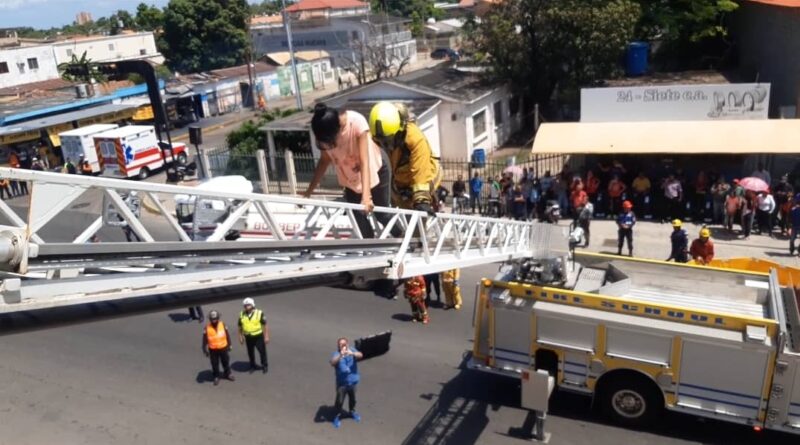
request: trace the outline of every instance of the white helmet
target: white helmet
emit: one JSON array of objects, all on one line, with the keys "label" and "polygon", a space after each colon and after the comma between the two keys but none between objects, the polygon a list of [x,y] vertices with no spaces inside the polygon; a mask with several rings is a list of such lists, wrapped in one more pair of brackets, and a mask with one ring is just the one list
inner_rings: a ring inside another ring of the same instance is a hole
[{"label": "white helmet", "polygon": [[244,307],[245,306],[250,305],[252,306],[255,306],[253,298],[245,298],[242,303]]}]

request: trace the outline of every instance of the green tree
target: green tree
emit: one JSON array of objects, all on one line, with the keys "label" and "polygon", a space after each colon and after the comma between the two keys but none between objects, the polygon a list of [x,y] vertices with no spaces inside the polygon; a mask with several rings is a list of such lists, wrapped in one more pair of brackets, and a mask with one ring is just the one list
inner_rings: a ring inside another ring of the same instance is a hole
[{"label": "green tree", "polygon": [[259,3],[255,3],[251,4],[251,15],[255,16],[260,15],[271,15],[280,13],[282,9],[281,0],[264,0]]},{"label": "green tree", "polygon": [[149,31],[156,31],[163,28],[164,20],[164,14],[161,9],[152,5],[148,5],[144,3],[141,3],[137,6],[135,19],[138,29]]},{"label": "green tree", "polygon": [[384,12],[390,15],[413,19],[410,28],[415,37],[421,36],[425,24],[428,19],[433,18],[438,20],[442,18],[444,14],[443,10],[434,7],[434,0],[372,0],[371,7],[374,12]]},{"label": "green tree", "polygon": [[476,57],[489,63],[488,77],[493,80],[508,82],[521,93],[541,103],[548,103],[556,88],[572,93],[579,87],[616,74],[621,69],[618,62],[628,42],[632,40],[641,12],[639,4],[631,0],[507,0],[499,5],[479,23],[468,20],[465,33],[469,40],[469,48],[476,52]]},{"label": "green tree", "polygon": [[119,10],[108,18],[108,30],[111,35],[117,35],[126,29],[131,29],[136,30],[137,28],[135,18],[127,11],[123,10]]},{"label": "green tree", "polygon": [[642,7],[642,17],[637,28],[637,37],[644,40],[661,42],[655,60],[662,68],[670,70],[698,68],[706,68],[710,65],[719,65],[732,47],[727,41],[728,29],[726,22],[727,16],[738,8],[738,4],[732,0],[638,0]]},{"label": "green tree", "polygon": [[246,52],[248,46],[247,23],[249,19],[249,6],[246,0],[171,0],[164,10],[164,22],[162,50],[168,60],[168,64],[173,70],[185,73],[203,71],[232,66],[244,63]]}]

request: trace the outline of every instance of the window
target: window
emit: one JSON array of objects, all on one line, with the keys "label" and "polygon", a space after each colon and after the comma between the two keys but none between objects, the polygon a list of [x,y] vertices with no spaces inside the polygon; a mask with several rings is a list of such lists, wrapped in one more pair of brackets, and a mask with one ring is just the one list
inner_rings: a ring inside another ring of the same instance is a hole
[{"label": "window", "polygon": [[18,64],[17,62],[18,69],[21,75],[25,73],[25,63],[19,62]]},{"label": "window", "polygon": [[352,40],[359,40],[359,35],[358,31],[352,31],[351,36],[352,36]]},{"label": "window", "polygon": [[72,57],[74,53],[72,49],[67,49],[66,52],[67,57],[71,58]]},{"label": "window", "polygon": [[140,49],[139,54],[143,56],[147,54],[147,53],[146,49]]},{"label": "window", "polygon": [[9,72],[8,63],[6,62],[0,62],[0,74],[10,73]]},{"label": "window", "polygon": [[518,114],[520,106],[520,97],[518,96],[512,96],[509,102],[509,104],[510,112],[511,116],[515,116]]},{"label": "window", "polygon": [[473,139],[477,139],[485,133],[487,128],[486,121],[486,110],[484,109],[477,113],[472,116],[473,135]]},{"label": "window", "polygon": [[503,117],[503,112],[502,101],[498,101],[494,103],[493,108],[494,115],[495,125],[496,126],[502,125],[504,116]]},{"label": "window", "polygon": [[37,58],[28,58],[27,60],[28,68],[32,70],[35,70],[39,68],[38,62]]},{"label": "window", "polygon": [[113,43],[109,43],[111,44],[108,44],[108,47],[109,51],[114,51],[115,49],[115,45]]}]

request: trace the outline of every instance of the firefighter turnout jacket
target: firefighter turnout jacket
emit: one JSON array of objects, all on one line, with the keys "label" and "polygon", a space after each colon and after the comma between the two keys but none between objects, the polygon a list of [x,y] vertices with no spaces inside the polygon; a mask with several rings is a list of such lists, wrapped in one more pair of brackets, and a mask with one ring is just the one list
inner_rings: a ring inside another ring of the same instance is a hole
[{"label": "firefighter turnout jacket", "polygon": [[425,136],[415,123],[410,122],[406,124],[404,142],[400,147],[391,151],[390,157],[393,173],[393,198],[394,204],[401,208],[410,209],[417,203],[425,203],[431,205],[435,204],[434,193],[441,181],[441,171],[438,160],[434,158],[431,148]]}]

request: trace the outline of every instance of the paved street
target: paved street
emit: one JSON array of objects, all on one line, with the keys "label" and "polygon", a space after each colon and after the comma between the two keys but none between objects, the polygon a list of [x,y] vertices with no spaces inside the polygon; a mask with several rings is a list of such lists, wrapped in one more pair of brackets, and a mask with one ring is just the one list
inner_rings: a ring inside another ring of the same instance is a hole
[{"label": "paved street", "polygon": [[[480,277],[494,274],[495,266],[470,269],[464,272],[465,309],[457,312],[432,309],[432,324],[424,326],[408,322],[408,304],[403,300],[389,301],[367,293],[343,289],[321,288],[259,296],[255,302],[266,311],[271,327],[270,374],[246,374],[246,352],[237,344],[232,355],[237,382],[223,381],[219,387],[211,386],[208,360],[200,352],[201,325],[188,321],[185,311],[169,311],[5,336],[0,346],[0,355],[7,358],[0,363],[0,407],[3,416],[2,443],[25,444],[57,443],[74,444],[142,444],[222,442],[317,444],[521,444],[514,435],[527,416],[520,408],[516,381],[460,370],[462,355],[470,346],[474,285]],[[547,424],[554,444],[710,444],[795,443],[789,435],[752,432],[749,428],[669,413],[654,431],[635,431],[607,425],[591,410],[588,398],[557,392]],[[361,364],[363,379],[358,392],[362,424],[346,420],[339,431],[325,421],[333,398],[333,372],[327,362],[338,336],[359,337],[389,329],[394,332],[391,352]],[[222,312],[223,321],[233,328],[241,297],[233,295],[231,301],[212,306]],[[80,207],[52,225],[53,234],[75,226],[82,215]],[[655,250],[654,240],[647,240],[641,235],[641,251]],[[641,224],[642,232],[666,230],[666,226]],[[596,223],[598,244],[605,245],[601,227],[609,223]]]}]

